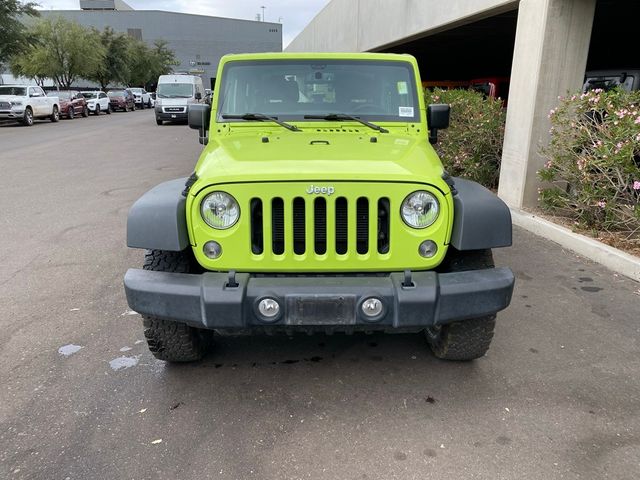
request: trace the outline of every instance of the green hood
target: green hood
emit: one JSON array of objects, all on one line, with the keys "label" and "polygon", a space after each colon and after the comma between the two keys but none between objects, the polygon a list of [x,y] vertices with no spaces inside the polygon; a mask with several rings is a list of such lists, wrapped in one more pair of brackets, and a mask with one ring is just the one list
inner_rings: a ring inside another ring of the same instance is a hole
[{"label": "green hood", "polygon": [[208,185],[235,182],[299,181],[304,180],[418,182],[430,183],[448,192],[446,185],[441,178],[443,168],[435,152],[427,140],[426,133],[407,134],[394,132],[382,134],[373,131],[345,132],[338,128],[306,128],[301,132],[248,129],[249,131],[214,137],[203,152],[196,167],[200,188]]}]

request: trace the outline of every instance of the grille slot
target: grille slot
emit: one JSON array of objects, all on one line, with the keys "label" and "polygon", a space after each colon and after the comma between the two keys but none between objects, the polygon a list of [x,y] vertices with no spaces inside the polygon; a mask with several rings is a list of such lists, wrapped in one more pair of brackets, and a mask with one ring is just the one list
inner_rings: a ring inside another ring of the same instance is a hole
[{"label": "grille slot", "polygon": [[383,254],[389,253],[390,247],[390,200],[387,198],[381,198],[378,202],[378,221],[377,244],[378,253]]},{"label": "grille slot", "polygon": [[285,246],[284,233],[284,203],[282,198],[274,198],[272,201],[272,252],[277,255],[283,255]]},{"label": "grille slot", "polygon": [[294,253],[300,255],[305,254],[305,202],[303,198],[298,197],[293,200],[293,243]]},{"label": "grille slot", "polygon": [[252,199],[250,203],[251,219],[251,243],[252,253],[257,254],[262,254],[264,250],[263,223],[263,209],[262,200],[258,199]]},{"label": "grille slot", "polygon": [[348,250],[348,221],[347,200],[343,197],[336,198],[335,207],[335,234],[336,254],[346,254]]},{"label": "grille slot", "polygon": [[365,197],[361,197],[357,199],[356,210],[356,249],[358,254],[366,254],[369,249],[368,245],[369,239],[369,200]]},{"label": "grille slot", "polygon": [[319,255],[324,255],[327,251],[327,223],[326,200],[321,197],[315,199],[314,204],[314,243],[315,253]]},{"label": "grille slot", "polygon": [[315,198],[297,197],[290,199],[279,197],[266,199],[254,198],[250,200],[250,234],[251,252],[256,255],[271,253],[275,255],[301,255],[312,253],[319,255],[331,254],[341,255],[354,254],[363,255],[376,251],[381,254],[388,254],[390,250],[390,202],[388,198],[370,199],[366,197],[351,198],[339,197],[334,199],[319,196]]}]

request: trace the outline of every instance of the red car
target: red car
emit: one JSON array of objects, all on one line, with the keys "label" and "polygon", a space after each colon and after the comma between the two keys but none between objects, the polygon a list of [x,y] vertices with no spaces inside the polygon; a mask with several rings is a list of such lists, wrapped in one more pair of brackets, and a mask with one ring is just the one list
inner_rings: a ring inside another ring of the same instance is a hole
[{"label": "red car", "polygon": [[60,115],[72,120],[76,116],[81,115],[86,118],[89,114],[89,112],[86,100],[80,92],[72,91],[50,91],[47,96],[59,97]]},{"label": "red car", "polygon": [[125,89],[119,90],[111,90],[107,93],[110,102],[110,106],[113,111],[120,110],[124,111],[135,110],[135,103],[133,94],[129,90]]}]

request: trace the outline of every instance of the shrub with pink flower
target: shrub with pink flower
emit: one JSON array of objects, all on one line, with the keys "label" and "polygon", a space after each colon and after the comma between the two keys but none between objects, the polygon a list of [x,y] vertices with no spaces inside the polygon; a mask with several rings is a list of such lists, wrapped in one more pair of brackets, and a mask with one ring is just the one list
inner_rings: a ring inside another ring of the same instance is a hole
[{"label": "shrub with pink flower", "polygon": [[640,244],[640,118],[637,113],[640,102],[640,92],[625,92],[621,90],[603,91],[594,91],[568,96],[554,109],[550,119],[552,129],[550,145],[541,151],[546,158],[545,166],[539,172],[539,176],[544,183],[540,193],[541,206],[554,214],[571,218],[584,228],[623,233],[631,242]]},{"label": "shrub with pink flower", "polygon": [[427,90],[425,94],[427,103],[447,103],[451,105],[451,123],[449,129],[439,131],[439,141],[435,147],[446,169],[453,175],[466,177],[490,188],[496,188],[498,183],[506,114],[500,99],[486,98],[479,92],[468,90],[448,90],[436,89],[432,92]]}]

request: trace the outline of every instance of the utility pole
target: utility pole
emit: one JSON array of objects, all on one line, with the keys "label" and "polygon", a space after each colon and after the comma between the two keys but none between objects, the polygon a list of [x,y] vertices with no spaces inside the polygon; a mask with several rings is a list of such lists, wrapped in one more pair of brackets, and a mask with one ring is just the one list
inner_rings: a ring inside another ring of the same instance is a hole
[{"label": "utility pole", "polygon": [[262,9],[262,20],[264,23],[265,19],[265,11],[266,7],[264,6],[259,7]]}]

